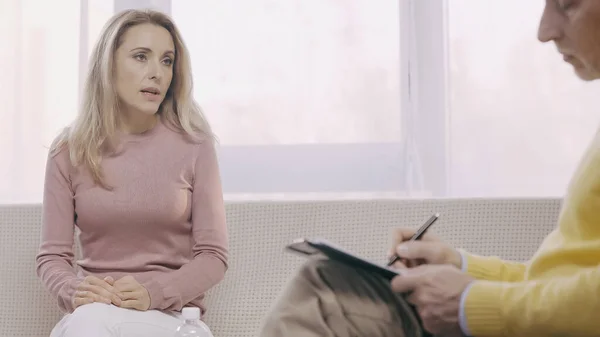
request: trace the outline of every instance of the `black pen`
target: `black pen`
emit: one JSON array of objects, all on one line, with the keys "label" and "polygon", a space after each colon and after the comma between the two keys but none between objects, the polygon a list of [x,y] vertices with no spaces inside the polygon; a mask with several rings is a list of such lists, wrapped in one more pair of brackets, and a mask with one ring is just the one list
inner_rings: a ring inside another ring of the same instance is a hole
[{"label": "black pen", "polygon": [[[409,241],[415,241],[421,239],[421,238],[433,223],[435,223],[439,217],[439,216],[438,212],[429,218],[417,231],[410,239]],[[394,254],[390,259],[387,265],[388,267],[392,265],[401,258],[396,254]]]}]

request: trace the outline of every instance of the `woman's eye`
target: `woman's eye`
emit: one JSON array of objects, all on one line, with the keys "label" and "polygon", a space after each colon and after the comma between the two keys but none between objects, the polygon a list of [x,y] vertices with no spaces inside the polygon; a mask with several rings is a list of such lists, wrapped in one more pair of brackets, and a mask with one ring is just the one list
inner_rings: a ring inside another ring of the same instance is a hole
[{"label": "woman's eye", "polygon": [[137,54],[133,57],[139,61],[144,61],[146,60],[146,56],[143,54]]},{"label": "woman's eye", "polygon": [[166,59],[162,62],[166,65],[171,66],[173,64],[173,60],[169,58]]}]

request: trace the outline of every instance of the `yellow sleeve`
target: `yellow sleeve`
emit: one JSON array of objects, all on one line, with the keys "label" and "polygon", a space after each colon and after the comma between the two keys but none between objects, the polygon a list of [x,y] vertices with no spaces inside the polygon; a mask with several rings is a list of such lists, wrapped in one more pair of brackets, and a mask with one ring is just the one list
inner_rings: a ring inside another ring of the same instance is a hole
[{"label": "yellow sleeve", "polygon": [[500,260],[502,259],[495,257],[485,257],[471,254],[463,250],[459,250],[463,258],[463,262],[466,266],[463,265],[463,270],[470,275],[479,280],[514,282],[519,282],[523,280],[526,268],[524,263]]},{"label": "yellow sleeve", "polygon": [[466,324],[471,335],[479,337],[496,336],[511,336],[515,337],[526,336],[546,337],[555,336],[597,336],[600,329],[600,320],[598,316],[600,309],[600,267],[583,269],[579,272],[571,276],[514,283],[486,281],[474,281],[466,294],[464,311],[466,318]]}]

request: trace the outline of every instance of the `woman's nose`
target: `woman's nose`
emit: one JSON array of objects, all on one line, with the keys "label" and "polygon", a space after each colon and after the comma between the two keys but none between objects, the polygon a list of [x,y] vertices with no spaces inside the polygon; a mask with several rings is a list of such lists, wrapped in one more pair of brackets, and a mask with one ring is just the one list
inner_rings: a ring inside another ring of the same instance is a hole
[{"label": "woman's nose", "polygon": [[148,72],[148,78],[152,79],[159,80],[162,78],[160,63],[160,61],[151,61],[150,63],[149,61]]}]

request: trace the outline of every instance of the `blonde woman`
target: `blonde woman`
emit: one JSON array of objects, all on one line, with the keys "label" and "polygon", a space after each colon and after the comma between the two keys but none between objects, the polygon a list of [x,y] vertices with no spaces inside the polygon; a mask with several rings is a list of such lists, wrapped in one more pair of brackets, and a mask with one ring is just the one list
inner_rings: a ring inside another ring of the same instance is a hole
[{"label": "blonde woman", "polygon": [[[211,129],[193,98],[190,58],[179,32],[170,18],[160,12],[129,10],[115,15],[106,25],[93,52],[80,111],[75,121],[53,143],[48,157],[44,189],[42,239],[37,261],[37,273],[62,310],[67,313],[52,331],[51,337],[86,336],[171,336],[178,325],[181,308],[193,305],[205,311],[202,301],[205,292],[223,280],[227,267],[227,234],[221,185]],[[82,259],[77,262],[77,272],[73,265],[73,249],[75,226],[79,228]]]}]

